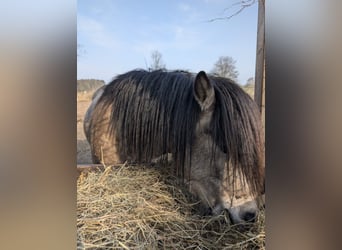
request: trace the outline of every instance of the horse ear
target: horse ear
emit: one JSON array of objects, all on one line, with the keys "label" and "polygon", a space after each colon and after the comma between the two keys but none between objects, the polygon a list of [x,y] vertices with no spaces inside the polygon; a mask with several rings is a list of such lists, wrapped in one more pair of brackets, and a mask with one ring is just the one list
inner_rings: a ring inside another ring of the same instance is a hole
[{"label": "horse ear", "polygon": [[197,75],[195,79],[194,86],[194,96],[196,100],[200,106],[202,111],[207,110],[214,104],[215,100],[215,94],[214,89],[209,79],[204,71],[200,71]]}]

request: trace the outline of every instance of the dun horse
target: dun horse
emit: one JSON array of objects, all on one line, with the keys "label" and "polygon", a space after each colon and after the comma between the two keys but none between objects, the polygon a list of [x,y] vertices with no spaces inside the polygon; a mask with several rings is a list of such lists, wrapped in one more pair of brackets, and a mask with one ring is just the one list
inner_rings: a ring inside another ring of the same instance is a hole
[{"label": "dun horse", "polygon": [[257,199],[264,191],[264,142],[260,115],[255,103],[240,87],[229,79],[207,75],[204,71],[200,71],[197,75],[182,71],[175,71],[169,72],[160,70],[151,72],[140,70],[135,70],[118,76],[109,84],[101,88],[94,94],[92,103],[86,114],[84,126],[86,136],[91,148],[93,163],[113,164],[126,161],[130,162],[147,163],[151,162],[153,158],[172,154],[175,173],[182,178],[188,186],[191,193],[198,197],[206,208],[213,214],[218,214],[227,209],[234,224],[252,220],[258,212],[258,204]]}]

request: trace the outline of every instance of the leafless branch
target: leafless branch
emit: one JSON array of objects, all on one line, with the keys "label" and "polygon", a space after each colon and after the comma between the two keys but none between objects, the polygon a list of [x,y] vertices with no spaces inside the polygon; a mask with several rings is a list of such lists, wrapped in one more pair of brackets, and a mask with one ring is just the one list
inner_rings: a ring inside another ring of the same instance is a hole
[{"label": "leafless branch", "polygon": [[227,11],[234,7],[235,6],[239,6],[239,5],[241,6],[250,5],[254,4],[255,0],[251,0],[243,1],[245,0],[241,0],[232,4],[228,7],[223,10],[222,13],[222,14]]},{"label": "leafless branch", "polygon": [[256,0],[243,0],[234,3],[228,7],[224,9],[222,13],[223,13],[231,9],[232,7],[237,6],[238,6],[239,4],[240,8],[232,14],[228,16],[214,18],[207,21],[210,22],[211,22],[219,20],[228,20],[242,12],[245,8],[252,6],[254,3],[255,5]]}]

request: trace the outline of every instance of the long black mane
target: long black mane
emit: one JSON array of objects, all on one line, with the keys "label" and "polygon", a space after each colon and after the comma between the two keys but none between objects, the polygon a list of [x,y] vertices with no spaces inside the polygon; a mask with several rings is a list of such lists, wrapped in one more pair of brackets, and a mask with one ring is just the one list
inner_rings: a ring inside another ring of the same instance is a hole
[{"label": "long black mane", "polygon": [[[186,157],[187,152],[191,154],[191,148],[194,137],[195,130],[201,110],[193,95],[193,83],[196,75],[182,71],[164,71],[160,70],[151,72],[140,70],[134,70],[116,77],[106,88],[96,108],[97,117],[101,117],[101,110],[111,109],[110,128],[109,133],[116,136],[120,156],[123,160],[129,156],[131,161],[138,162],[149,162],[155,157],[168,152],[173,153],[176,174],[184,177],[185,163],[192,157]],[[210,81],[214,87],[216,99],[211,131],[215,143],[226,153],[227,159],[233,169],[233,173],[237,171],[242,174],[254,193],[260,193],[263,187],[263,140],[259,112],[254,102],[238,85],[227,79],[209,76]]]}]

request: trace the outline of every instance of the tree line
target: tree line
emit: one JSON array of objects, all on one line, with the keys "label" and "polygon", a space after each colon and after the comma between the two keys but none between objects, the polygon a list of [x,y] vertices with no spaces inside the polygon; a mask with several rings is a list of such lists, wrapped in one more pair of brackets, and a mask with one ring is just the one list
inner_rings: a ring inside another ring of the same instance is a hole
[{"label": "tree line", "polygon": [[[217,76],[222,77],[229,78],[237,82],[237,77],[238,79],[239,73],[236,67],[236,60],[229,56],[220,56],[216,62],[215,62],[213,67],[210,73]],[[88,79],[83,80],[77,80],[77,92],[84,91],[89,91],[97,88],[105,84],[104,80]],[[166,69],[166,65],[163,60],[162,55],[159,51],[155,50],[151,52],[151,59],[150,63],[146,66],[149,71],[158,70]],[[254,87],[254,77],[250,77],[243,86],[247,87]]]},{"label": "tree line", "polygon": [[[217,76],[222,77],[229,78],[235,81],[237,81],[238,76],[239,74],[238,70],[236,68],[236,60],[229,56],[220,56],[216,62],[215,62],[213,67],[210,73]],[[156,50],[151,52],[151,61],[149,65],[147,65],[147,67],[150,71],[154,70],[166,69],[166,64],[163,62],[162,55],[159,51]],[[250,77],[245,84],[246,88],[254,85],[254,78]]]}]

